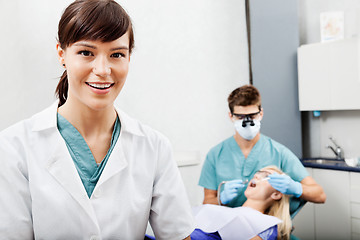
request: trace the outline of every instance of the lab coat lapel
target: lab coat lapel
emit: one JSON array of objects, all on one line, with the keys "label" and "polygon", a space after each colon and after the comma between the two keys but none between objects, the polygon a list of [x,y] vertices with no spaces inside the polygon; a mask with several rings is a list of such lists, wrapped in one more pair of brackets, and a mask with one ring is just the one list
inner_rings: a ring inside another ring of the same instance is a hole
[{"label": "lab coat lapel", "polygon": [[105,182],[113,176],[115,175],[128,166],[127,160],[126,160],[123,147],[122,146],[122,140],[121,134],[110,156],[102,173],[94,191],[103,183]]},{"label": "lab coat lapel", "polygon": [[94,223],[98,225],[96,215],[82,183],[64,140],[57,129],[57,108],[58,104],[56,100],[51,106],[32,117],[33,126],[31,130],[36,132],[49,131],[48,133],[44,132],[44,134],[50,134],[47,140],[47,144],[49,147],[49,158],[46,167],[49,172],[70,195],[80,204],[94,222]]},{"label": "lab coat lapel", "polygon": [[55,146],[52,151],[52,154],[47,168],[50,173],[63,187],[83,208],[95,223],[97,224],[96,216],[90,200],[88,197],[79,175],[72,160],[65,143],[60,134],[61,133],[56,133],[54,137],[49,141],[49,146]]},{"label": "lab coat lapel", "polygon": [[101,176],[94,190],[94,191],[103,183],[121,171],[128,166],[128,160],[125,156],[124,148],[130,148],[133,142],[133,138],[135,135],[139,136],[143,136],[143,134],[139,127],[138,122],[131,118],[125,113],[115,106],[115,108],[120,119],[121,125],[121,130],[120,135],[116,144],[110,156]]}]

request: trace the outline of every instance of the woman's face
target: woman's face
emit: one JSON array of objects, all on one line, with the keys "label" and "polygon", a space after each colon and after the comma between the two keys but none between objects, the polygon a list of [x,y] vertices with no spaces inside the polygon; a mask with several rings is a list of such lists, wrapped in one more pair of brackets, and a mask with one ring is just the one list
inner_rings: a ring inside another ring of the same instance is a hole
[{"label": "woman's face", "polygon": [[129,39],[128,32],[119,38],[111,42],[107,42],[83,40],[73,43],[64,50],[57,46],[59,56],[61,63],[65,65],[67,72],[69,86],[67,104],[74,104],[78,106],[86,106],[94,110],[101,110],[108,107],[112,107],[114,102],[124,85],[128,72],[130,59],[129,46]]},{"label": "woman's face", "polygon": [[269,169],[263,169],[255,173],[255,174],[253,178],[249,183],[247,188],[245,192],[245,196],[249,199],[260,200],[267,200],[272,197],[273,193],[277,193],[277,192],[269,183],[266,179],[270,174],[274,173],[274,171]]}]

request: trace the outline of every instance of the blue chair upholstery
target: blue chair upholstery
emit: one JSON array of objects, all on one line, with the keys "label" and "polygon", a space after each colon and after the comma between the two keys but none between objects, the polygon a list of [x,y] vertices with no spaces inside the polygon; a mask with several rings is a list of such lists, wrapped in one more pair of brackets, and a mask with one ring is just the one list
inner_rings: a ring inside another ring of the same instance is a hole
[{"label": "blue chair upholstery", "polygon": [[306,200],[299,198],[291,197],[290,200],[290,213],[291,219],[293,219],[301,209],[307,202]]},{"label": "blue chair upholstery", "polygon": [[[307,202],[307,201],[300,198],[291,197],[290,200],[290,213],[291,219],[295,219],[294,218],[302,208]],[[290,236],[290,240],[301,240],[298,238],[292,234]],[[293,231],[294,229],[294,225],[292,230]]]}]

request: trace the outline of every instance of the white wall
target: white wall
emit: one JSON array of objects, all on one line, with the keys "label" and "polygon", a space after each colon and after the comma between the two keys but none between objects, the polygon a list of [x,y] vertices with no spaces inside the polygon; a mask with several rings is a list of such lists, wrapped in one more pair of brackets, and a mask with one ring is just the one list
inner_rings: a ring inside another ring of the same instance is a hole
[{"label": "white wall", "polygon": [[24,118],[28,117],[47,106],[55,100],[54,95],[56,85],[61,74],[61,68],[57,60],[55,48],[57,28],[57,23],[59,19],[64,5],[71,1],[21,0],[13,0],[11,1],[1,0],[0,5],[0,27],[1,31],[0,48],[1,57],[0,60],[0,69],[1,95],[0,108],[2,112],[0,119],[0,130]]},{"label": "white wall", "polygon": [[[360,150],[359,146],[360,140],[360,111],[334,111],[322,112],[320,118],[314,118],[310,112],[304,114],[303,123],[309,128],[305,131],[304,138],[304,146],[308,146],[304,150],[304,156],[311,157],[335,157],[331,150],[326,148],[326,145],[331,144],[328,136],[333,136],[339,145],[344,149],[345,157],[360,157]],[[344,35],[346,39],[355,36],[360,36],[360,1],[356,0],[299,0],[300,43],[305,44],[319,42],[321,41],[320,32],[320,13],[331,11],[344,11]]]},{"label": "white wall", "polygon": [[[160,0],[125,0],[119,1],[129,13],[133,20],[135,31],[135,49],[131,59],[131,66],[127,82],[117,102],[125,111],[168,136],[173,144],[176,159],[188,158],[196,161],[196,165],[180,168],[192,205],[200,204],[202,200],[202,190],[197,185],[202,163],[208,150],[213,146],[233,133],[233,128],[227,116],[227,96],[235,88],[248,82],[247,46],[245,24],[244,1],[234,0],[221,1],[213,0],[178,0],[174,1]],[[63,69],[58,62],[55,50],[57,28],[57,24],[63,10],[71,1],[65,0],[58,1],[38,0],[0,0],[0,20],[1,38],[0,51],[2,55],[0,59],[1,88],[2,92],[0,104],[2,111],[0,122],[0,130],[39,111],[53,102],[55,88]]]},{"label": "white wall", "polygon": [[193,205],[201,203],[203,196],[202,189],[197,186],[202,163],[208,150],[216,144],[233,133],[233,128],[227,116],[227,96],[235,88],[248,82],[247,42],[246,38],[244,1],[233,0],[229,1],[201,0],[197,1],[187,0],[170,1],[162,0],[151,1],[141,0],[135,1],[130,0],[122,2],[134,21],[136,38],[135,49],[132,59],[132,65],[124,91],[120,96],[118,100],[119,105],[130,114],[162,132],[169,137],[173,145],[176,159],[181,160],[181,156],[187,156],[195,158],[199,164],[180,169],[189,194],[190,200]]}]

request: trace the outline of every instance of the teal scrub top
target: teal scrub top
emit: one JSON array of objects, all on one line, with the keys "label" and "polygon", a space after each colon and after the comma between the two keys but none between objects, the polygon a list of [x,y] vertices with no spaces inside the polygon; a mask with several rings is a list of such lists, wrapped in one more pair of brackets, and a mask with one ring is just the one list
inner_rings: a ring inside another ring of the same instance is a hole
[{"label": "teal scrub top", "polygon": [[[246,159],[233,136],[227,139],[211,149],[208,154],[204,163],[199,181],[199,185],[210,190],[216,190],[222,181],[228,181],[236,179],[251,180],[257,171],[269,165],[274,165],[290,176],[292,179],[299,182],[310,174],[308,173],[298,158],[287,148],[281,144],[264,135],[260,135],[260,139],[254,146],[247,158]],[[236,207],[241,206],[246,200],[244,193],[246,187],[244,188],[240,188],[237,196],[231,201],[227,205],[231,207]]]},{"label": "teal scrub top", "polygon": [[109,149],[106,155],[100,164],[98,165],[95,160],[91,151],[83,137],[75,127],[62,116],[58,112],[57,117],[57,126],[60,133],[64,139],[67,147],[83,184],[87,193],[89,199],[101,175],[109,157],[119,137],[120,133],[121,126],[119,118],[117,117],[112,135],[111,144]]}]

